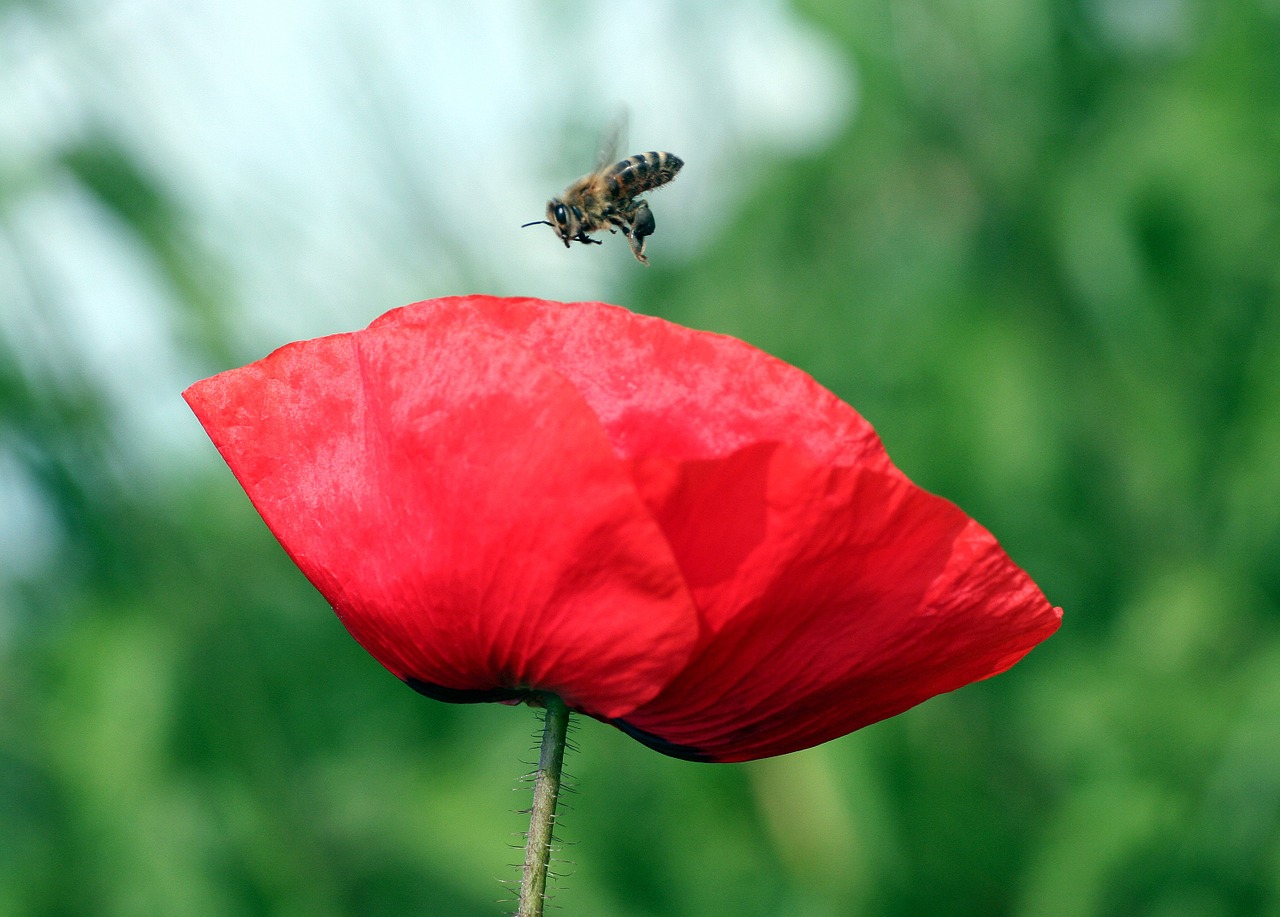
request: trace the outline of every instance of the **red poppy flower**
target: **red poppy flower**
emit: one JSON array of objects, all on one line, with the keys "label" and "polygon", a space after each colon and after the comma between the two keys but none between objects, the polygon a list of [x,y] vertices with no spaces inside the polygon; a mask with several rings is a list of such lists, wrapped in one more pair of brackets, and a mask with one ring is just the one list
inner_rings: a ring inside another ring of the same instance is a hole
[{"label": "red poppy flower", "polygon": [[804,373],[741,342],[604,305],[473,296],[418,303],[386,314],[364,331],[287,345],[257,363],[196,383],[184,395],[271,530],[356,639],[392,673],[426,695],[449,701],[516,700],[542,691],[560,694],[572,709],[613,724],[663,753],[696,760],[739,761],[786,753],[832,739],[1010,666],[1058,628],[1061,616],[985,530],[950,503],[918,488],[893,466],[869,423]]}]

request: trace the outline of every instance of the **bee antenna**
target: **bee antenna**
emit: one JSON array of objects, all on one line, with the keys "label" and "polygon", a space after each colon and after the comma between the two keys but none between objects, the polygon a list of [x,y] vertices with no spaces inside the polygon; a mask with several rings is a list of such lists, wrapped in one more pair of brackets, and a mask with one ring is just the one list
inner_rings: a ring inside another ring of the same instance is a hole
[{"label": "bee antenna", "polygon": [[554,225],[549,222],[550,221],[543,220],[539,221],[535,221],[523,224],[522,224],[521,228],[524,228],[535,225]]}]

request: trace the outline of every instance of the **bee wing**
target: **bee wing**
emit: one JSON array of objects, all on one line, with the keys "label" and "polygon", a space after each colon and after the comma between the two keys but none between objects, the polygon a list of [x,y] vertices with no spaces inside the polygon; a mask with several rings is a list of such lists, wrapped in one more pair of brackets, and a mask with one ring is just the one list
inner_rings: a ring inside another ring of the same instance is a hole
[{"label": "bee wing", "polygon": [[624,107],[618,113],[603,134],[596,164],[595,172],[601,172],[618,162],[618,149],[625,138],[629,121],[629,110]]}]

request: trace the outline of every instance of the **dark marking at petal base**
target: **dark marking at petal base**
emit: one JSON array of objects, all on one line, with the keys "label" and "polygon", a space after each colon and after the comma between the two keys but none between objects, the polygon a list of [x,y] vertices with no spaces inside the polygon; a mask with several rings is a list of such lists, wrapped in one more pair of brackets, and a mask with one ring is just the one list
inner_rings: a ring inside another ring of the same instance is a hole
[{"label": "dark marking at petal base", "polygon": [[436,700],[451,703],[484,703],[520,700],[529,696],[532,692],[525,690],[494,688],[496,689],[453,689],[406,677],[403,681],[414,690],[423,695]]},{"label": "dark marking at petal base", "polygon": [[663,754],[679,759],[702,763],[714,763],[714,759],[698,749],[673,743],[651,733],[634,727],[620,719],[610,721],[612,725],[643,744]]}]

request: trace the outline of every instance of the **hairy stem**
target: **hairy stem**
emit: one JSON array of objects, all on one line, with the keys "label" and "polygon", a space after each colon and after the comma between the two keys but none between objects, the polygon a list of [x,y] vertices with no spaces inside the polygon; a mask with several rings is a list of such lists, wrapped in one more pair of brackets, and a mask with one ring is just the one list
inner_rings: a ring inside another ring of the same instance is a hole
[{"label": "hairy stem", "polygon": [[542,917],[547,874],[555,815],[561,781],[561,776],[569,714],[564,701],[556,695],[546,695],[544,725],[538,769],[535,781],[530,826],[527,837],[518,911],[516,917]]}]

